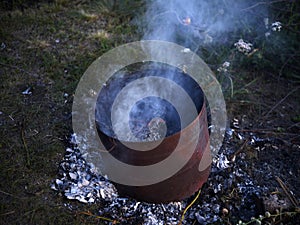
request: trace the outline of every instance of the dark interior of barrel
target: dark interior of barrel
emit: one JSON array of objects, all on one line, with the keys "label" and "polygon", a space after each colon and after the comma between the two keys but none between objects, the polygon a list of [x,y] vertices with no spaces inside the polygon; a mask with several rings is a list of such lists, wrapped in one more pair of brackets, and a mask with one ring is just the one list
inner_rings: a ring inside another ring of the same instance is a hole
[{"label": "dark interior of barrel", "polygon": [[[100,92],[97,99],[95,116],[97,129],[99,132],[103,133],[109,137],[115,138],[116,136],[113,130],[111,119],[111,111],[114,100],[122,89],[131,82],[143,77],[151,76],[169,79],[184,89],[184,90],[191,98],[199,114],[204,104],[204,95],[202,90],[196,81],[187,74],[177,68],[162,64],[159,65],[155,64],[155,66],[136,66],[140,69],[134,69],[134,71],[120,71],[114,74],[103,87]],[[185,128],[181,126],[180,117],[174,106],[166,100],[156,96],[148,96],[136,102],[130,109],[129,122],[129,126],[132,133],[135,137],[141,140],[145,139],[149,132],[149,124],[154,118],[159,118],[161,123],[165,123],[167,128],[166,133],[166,137],[170,136],[180,131]],[[163,87],[167,89],[170,87]],[[182,104],[186,104],[183,101]],[[124,118],[120,118],[121,121]]]}]

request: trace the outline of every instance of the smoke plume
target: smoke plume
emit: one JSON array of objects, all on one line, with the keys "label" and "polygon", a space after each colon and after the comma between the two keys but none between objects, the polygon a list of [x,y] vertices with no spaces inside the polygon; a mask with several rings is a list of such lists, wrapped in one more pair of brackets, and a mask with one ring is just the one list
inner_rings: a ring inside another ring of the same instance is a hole
[{"label": "smoke plume", "polygon": [[181,0],[156,0],[148,2],[146,12],[142,21],[144,34],[143,39],[148,40],[163,40],[177,43],[184,46],[194,49],[202,45],[214,43],[224,43],[228,42],[228,35],[236,31],[241,30],[247,33],[251,27],[251,32],[261,33],[265,29],[263,19],[268,16],[267,8],[267,4],[261,4],[257,1],[233,0],[191,0],[187,1]]}]

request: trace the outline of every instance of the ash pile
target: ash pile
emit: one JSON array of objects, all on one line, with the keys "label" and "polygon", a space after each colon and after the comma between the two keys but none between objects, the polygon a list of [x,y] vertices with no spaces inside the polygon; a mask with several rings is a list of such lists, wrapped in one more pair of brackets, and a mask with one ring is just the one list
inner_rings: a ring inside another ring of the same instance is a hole
[{"label": "ash pile", "polygon": [[[255,157],[268,147],[273,148],[279,148],[281,143],[275,140],[263,139],[252,134],[246,135],[238,131],[237,120],[233,128],[227,129],[224,143],[217,156],[213,161],[211,173],[206,184],[202,187],[201,194],[193,204],[191,204],[197,194],[179,202],[173,202],[166,204],[152,204],[138,201],[134,199],[119,196],[113,184],[106,178],[96,173],[92,165],[88,164],[77,147],[76,142],[76,135],[72,135],[70,147],[66,149],[66,153],[59,167],[58,177],[52,183],[51,188],[71,200],[75,200],[87,204],[97,204],[99,207],[97,214],[122,224],[142,224],[146,225],[169,224],[229,224],[227,223],[236,224],[241,221],[246,222],[250,221],[254,217],[265,215],[266,211],[271,211],[280,208],[287,209],[292,206],[291,202],[287,199],[278,194],[269,195],[278,185],[274,183],[274,172],[276,175],[276,170],[267,163],[263,163],[254,168],[251,162],[251,157]],[[254,156],[249,156],[249,151],[243,152],[244,148],[249,148]],[[103,223],[113,224],[113,222],[105,221]],[[294,193],[290,193],[294,198]]]}]

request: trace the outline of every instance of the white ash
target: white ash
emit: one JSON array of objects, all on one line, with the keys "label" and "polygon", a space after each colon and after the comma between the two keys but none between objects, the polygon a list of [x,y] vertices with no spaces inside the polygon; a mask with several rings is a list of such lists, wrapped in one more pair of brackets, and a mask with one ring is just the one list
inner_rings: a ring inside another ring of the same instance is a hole
[{"label": "white ash", "polygon": [[192,51],[188,48],[183,48],[185,49],[181,50],[181,52],[186,53],[190,53]]},{"label": "white ash", "polygon": [[226,158],[228,157],[222,153],[220,154],[215,158],[213,160],[215,164],[218,169],[225,169],[229,167],[230,165],[229,166],[230,161]]},{"label": "white ash", "polygon": [[[99,215],[106,215],[109,213],[111,218],[120,221],[125,221],[134,224],[141,221],[146,225],[159,224],[171,224],[177,224],[185,206],[185,202],[175,202],[167,204],[151,204],[143,202],[139,202],[133,199],[119,197],[117,191],[112,183],[104,177],[95,173],[92,166],[86,162],[76,145],[78,142],[76,135],[72,135],[71,142],[73,146],[72,148],[67,148],[66,153],[59,167],[59,178],[56,179],[50,187],[54,190],[62,193],[67,199],[76,200],[83,203],[95,203],[102,202],[104,206],[103,208],[99,209]],[[133,222],[128,218],[136,218]]]},{"label": "white ash", "polygon": [[279,32],[280,32],[282,27],[282,23],[278,21],[277,21],[273,23],[272,24],[271,26],[272,28],[271,27],[272,31]]},{"label": "white ash", "polygon": [[226,73],[227,72],[229,67],[230,67],[230,62],[225,61],[217,70],[219,72],[225,72]]},{"label": "white ash", "polygon": [[117,192],[114,186],[103,177],[98,176],[91,171],[91,165],[87,164],[85,160],[78,149],[67,148],[66,153],[64,159],[60,164],[59,173],[60,178],[55,180],[55,184],[52,184],[52,189],[64,192],[64,195],[69,199],[76,199],[81,202],[86,203],[90,203],[95,202],[97,198],[107,199],[111,199],[117,196]]},{"label": "white ash", "polygon": [[237,50],[240,52],[245,53],[243,54],[248,55],[252,50],[253,45],[250,43],[245,42],[243,39],[238,39],[240,40],[233,45],[237,48]]},{"label": "white ash", "polygon": [[162,119],[158,117],[155,117],[147,124],[142,127],[134,128],[138,130],[138,136],[135,134],[131,132],[124,134],[121,131],[121,136],[118,137],[122,139],[129,141],[136,142],[143,141],[141,142],[146,142],[157,141],[163,139],[166,135],[167,129],[166,122]]},{"label": "white ash", "polygon": [[21,93],[24,95],[31,95],[32,94],[31,89],[31,87],[29,87]]},{"label": "white ash", "polygon": [[[60,164],[58,178],[51,184],[53,189],[63,194],[66,198],[76,200],[84,203],[93,204],[101,202],[101,206],[98,212],[99,216],[109,217],[122,223],[129,224],[142,224],[146,225],[159,224],[178,224],[185,208],[191,202],[195,195],[183,201],[166,204],[151,204],[120,196],[112,183],[104,177],[95,173],[92,166],[85,161],[76,145],[78,139],[73,135],[71,140],[72,144],[72,148],[67,148],[64,158]],[[226,138],[223,146],[217,156],[212,165],[211,174],[207,182],[203,187],[199,198],[186,213],[182,224],[192,224],[197,221],[200,224],[209,224],[217,222],[224,223],[222,219],[222,210],[226,209],[234,219],[247,221],[248,217],[255,216],[256,207],[252,197],[253,196],[261,197],[263,192],[266,192],[267,188],[258,186],[251,176],[247,174],[246,170],[248,166],[246,161],[239,159],[233,162],[227,159],[234,153],[231,143],[234,138],[238,136],[233,129],[226,130]],[[233,193],[239,197],[238,201],[226,201],[226,198],[234,198]],[[258,139],[252,138],[251,143]],[[244,138],[241,134],[239,138]]]}]

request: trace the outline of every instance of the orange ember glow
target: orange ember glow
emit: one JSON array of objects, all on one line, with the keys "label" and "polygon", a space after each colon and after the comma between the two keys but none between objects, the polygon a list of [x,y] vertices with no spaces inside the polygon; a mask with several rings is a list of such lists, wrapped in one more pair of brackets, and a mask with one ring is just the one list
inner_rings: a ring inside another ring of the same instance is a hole
[{"label": "orange ember glow", "polygon": [[186,25],[190,25],[191,23],[191,18],[189,17],[185,17],[187,18],[183,19],[183,23]]}]

